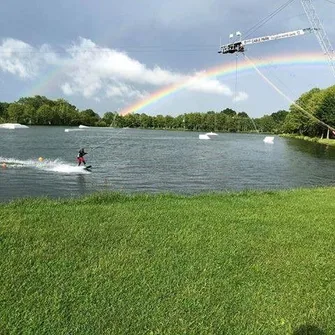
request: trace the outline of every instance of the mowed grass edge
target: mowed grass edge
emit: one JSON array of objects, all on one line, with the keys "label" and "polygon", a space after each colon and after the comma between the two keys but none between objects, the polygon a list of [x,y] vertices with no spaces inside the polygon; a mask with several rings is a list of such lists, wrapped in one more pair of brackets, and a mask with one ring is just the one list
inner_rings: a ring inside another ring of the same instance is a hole
[{"label": "mowed grass edge", "polygon": [[247,191],[238,193],[189,196],[167,195],[128,195],[117,193],[96,194],[82,199],[64,200],[35,199],[19,200],[0,206],[0,334],[252,334],[298,334],[298,329],[316,327],[323,334],[335,334],[335,273],[334,266],[335,236],[333,224],[335,187],[266,192]]}]

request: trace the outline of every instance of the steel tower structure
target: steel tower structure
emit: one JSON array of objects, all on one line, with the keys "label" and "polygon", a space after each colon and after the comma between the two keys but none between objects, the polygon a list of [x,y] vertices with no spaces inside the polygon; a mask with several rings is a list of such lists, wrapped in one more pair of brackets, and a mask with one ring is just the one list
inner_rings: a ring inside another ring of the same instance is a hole
[{"label": "steel tower structure", "polygon": [[324,28],[318,16],[314,6],[312,0],[301,0],[301,3],[308,19],[314,31],[318,41],[331,67],[334,76],[335,78],[335,57],[334,50]]}]

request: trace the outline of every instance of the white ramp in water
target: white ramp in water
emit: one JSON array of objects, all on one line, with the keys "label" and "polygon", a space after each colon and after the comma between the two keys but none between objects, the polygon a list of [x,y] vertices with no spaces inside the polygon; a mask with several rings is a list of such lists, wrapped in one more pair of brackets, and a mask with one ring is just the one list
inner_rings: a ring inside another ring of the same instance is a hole
[{"label": "white ramp in water", "polygon": [[79,125],[79,129],[85,129],[90,127],[83,125]]},{"label": "white ramp in water", "polygon": [[207,140],[211,138],[206,134],[200,134],[199,137],[199,139],[206,139]]},{"label": "white ramp in water", "polygon": [[210,132],[205,134],[208,136],[216,136],[219,134],[212,132]]},{"label": "white ramp in water", "polygon": [[0,128],[9,129],[25,129],[30,127],[23,125],[22,125],[18,123],[3,123],[5,124],[0,124]]},{"label": "white ramp in water", "polygon": [[266,136],[263,140],[264,144],[265,143],[273,144],[274,142],[274,137]]},{"label": "white ramp in water", "polygon": [[63,131],[67,132],[78,131],[82,131],[85,129],[72,128],[74,129],[69,128],[71,129],[66,129]]}]

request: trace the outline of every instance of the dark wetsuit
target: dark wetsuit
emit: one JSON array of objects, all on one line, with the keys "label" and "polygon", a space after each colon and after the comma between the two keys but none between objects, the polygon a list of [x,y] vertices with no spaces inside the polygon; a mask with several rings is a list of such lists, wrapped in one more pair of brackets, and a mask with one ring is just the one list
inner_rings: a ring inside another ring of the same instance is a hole
[{"label": "dark wetsuit", "polygon": [[78,166],[80,166],[82,162],[85,166],[86,165],[85,158],[84,160],[84,155],[88,154],[83,150],[85,149],[80,149],[77,156]]}]

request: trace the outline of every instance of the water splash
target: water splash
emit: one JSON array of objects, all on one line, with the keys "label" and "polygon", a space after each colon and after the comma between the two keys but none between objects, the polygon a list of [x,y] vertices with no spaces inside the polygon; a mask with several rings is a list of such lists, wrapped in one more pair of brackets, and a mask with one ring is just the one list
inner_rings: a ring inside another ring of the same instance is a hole
[{"label": "water splash", "polygon": [[6,158],[0,156],[0,163],[6,165],[6,168],[29,168],[53,172],[71,174],[87,174],[91,173],[85,170],[84,171],[84,166],[75,166],[64,162],[58,159],[52,160],[44,159],[46,160],[40,161],[37,159],[21,160],[13,158]]}]

